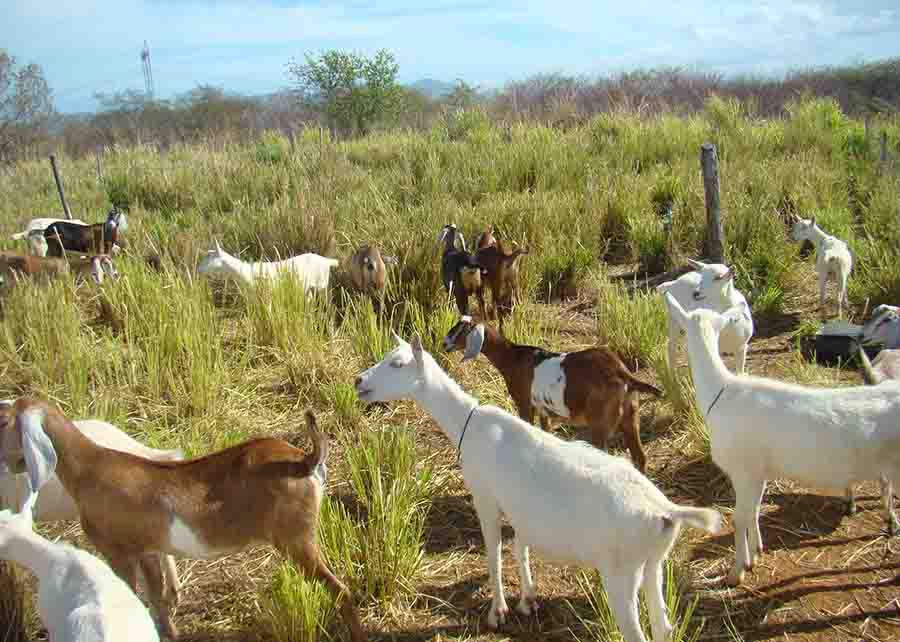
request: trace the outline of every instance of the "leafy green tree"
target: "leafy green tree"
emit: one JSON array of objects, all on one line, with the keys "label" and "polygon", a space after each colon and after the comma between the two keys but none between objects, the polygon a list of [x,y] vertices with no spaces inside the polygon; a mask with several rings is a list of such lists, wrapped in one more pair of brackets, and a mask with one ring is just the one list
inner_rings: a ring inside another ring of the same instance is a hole
[{"label": "leafy green tree", "polygon": [[12,158],[18,150],[27,146],[46,135],[48,122],[55,113],[51,91],[40,66],[34,63],[17,68],[16,59],[4,49],[0,49],[0,160]]},{"label": "leafy green tree", "polygon": [[337,50],[328,51],[316,56],[305,54],[305,64],[300,64],[295,61],[289,62],[288,71],[293,77],[298,91],[304,99],[319,103],[325,112],[340,129],[351,134],[365,134],[375,122],[396,116],[403,104],[403,93],[396,79],[399,68],[392,53],[382,48],[371,59],[359,53],[350,53]]}]

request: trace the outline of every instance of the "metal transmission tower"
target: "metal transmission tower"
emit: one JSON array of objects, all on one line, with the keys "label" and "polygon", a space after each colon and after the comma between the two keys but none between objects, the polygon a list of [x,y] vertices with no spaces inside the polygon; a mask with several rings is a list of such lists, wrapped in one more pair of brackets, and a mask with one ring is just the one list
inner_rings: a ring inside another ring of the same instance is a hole
[{"label": "metal transmission tower", "polygon": [[141,56],[146,95],[148,99],[153,100],[155,91],[151,63],[149,46],[146,40],[145,41]]}]

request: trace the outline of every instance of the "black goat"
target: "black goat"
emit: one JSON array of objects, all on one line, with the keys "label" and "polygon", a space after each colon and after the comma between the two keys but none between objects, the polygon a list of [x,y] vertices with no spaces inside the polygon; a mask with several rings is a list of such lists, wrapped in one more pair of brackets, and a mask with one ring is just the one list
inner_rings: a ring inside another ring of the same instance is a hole
[{"label": "black goat", "polygon": [[65,251],[81,252],[87,254],[111,254],[113,246],[118,244],[119,234],[125,231],[127,227],[127,222],[124,214],[114,206],[110,211],[105,222],[88,225],[84,225],[65,221],[56,221],[46,227],[42,232],[48,243],[48,256],[62,257]]},{"label": "black goat", "polygon": [[[478,294],[482,305],[482,315],[484,315],[484,306],[482,296],[482,276],[484,271],[477,262],[474,256],[468,253],[464,238],[457,228],[455,224],[448,224],[443,227],[437,242],[444,242],[445,246],[442,258],[442,268],[441,273],[443,285],[447,291],[453,294],[459,311],[461,315],[468,315],[468,300],[470,294]],[[462,250],[456,248],[456,237],[460,239]]]}]

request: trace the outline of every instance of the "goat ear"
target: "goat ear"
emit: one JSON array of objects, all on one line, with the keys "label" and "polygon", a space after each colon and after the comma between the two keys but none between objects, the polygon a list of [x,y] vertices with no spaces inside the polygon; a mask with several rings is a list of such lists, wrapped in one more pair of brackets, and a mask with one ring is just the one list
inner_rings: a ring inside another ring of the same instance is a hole
[{"label": "goat ear", "polygon": [[684,325],[688,319],[688,315],[671,293],[666,292],[664,296],[668,309],[669,313],[680,325]]},{"label": "goat ear", "polygon": [[443,242],[447,235],[449,230],[448,226],[445,225],[442,229],[438,236],[437,241],[439,243]]},{"label": "goat ear", "polygon": [[697,270],[701,270],[705,267],[705,263],[695,260],[691,259],[687,259],[688,262],[691,266],[692,267]]},{"label": "goat ear", "polygon": [[422,342],[419,334],[417,332],[413,338],[410,345],[420,374],[424,372],[424,359]]},{"label": "goat ear", "polygon": [[57,463],[57,456],[53,445],[43,428],[43,421],[46,416],[46,411],[42,409],[30,409],[18,415],[17,422],[22,441],[22,446],[25,459],[28,477],[32,493],[37,494],[40,489],[54,473]]},{"label": "goat ear", "polygon": [[471,359],[475,359],[480,353],[484,342],[485,334],[484,324],[478,324],[468,333],[466,341],[466,348],[463,356],[462,361],[466,361]]},{"label": "goat ear", "polygon": [[219,241],[218,239],[214,239],[215,250],[217,253],[221,253],[223,251]]},{"label": "goat ear", "polygon": [[816,225],[816,215],[813,215],[810,220],[811,225]]},{"label": "goat ear", "polygon": [[393,330],[391,332],[393,337],[395,341],[398,346],[404,346],[409,344]]}]

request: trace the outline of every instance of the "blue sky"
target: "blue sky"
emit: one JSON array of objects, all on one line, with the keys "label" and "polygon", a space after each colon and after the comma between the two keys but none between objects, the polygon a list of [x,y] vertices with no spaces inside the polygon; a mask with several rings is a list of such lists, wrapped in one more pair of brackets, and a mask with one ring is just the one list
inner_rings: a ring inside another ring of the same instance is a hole
[{"label": "blue sky", "polygon": [[458,77],[483,86],[496,86],[537,73],[601,74],[667,64],[726,73],[781,73],[787,69],[875,60],[900,55],[900,1],[824,0],[741,2],[726,0],[590,0],[408,1],[391,0],[346,2],[283,0],[0,0],[0,44],[21,62],[38,62],[44,69],[62,112],[94,109],[93,93],[143,88],[139,53],[146,38],[149,42],[158,96],[169,97],[208,83],[241,93],[266,93],[289,85],[285,64],[309,51],[337,48],[371,53],[382,47],[393,51],[400,65],[400,81],[409,82],[428,77],[451,81]]}]

